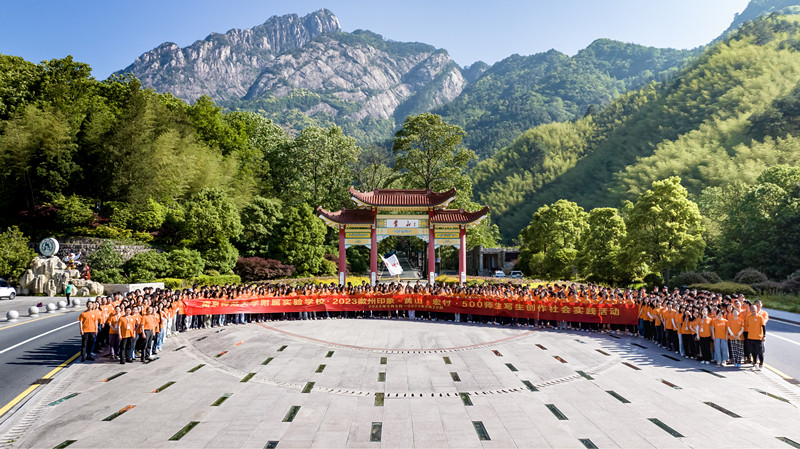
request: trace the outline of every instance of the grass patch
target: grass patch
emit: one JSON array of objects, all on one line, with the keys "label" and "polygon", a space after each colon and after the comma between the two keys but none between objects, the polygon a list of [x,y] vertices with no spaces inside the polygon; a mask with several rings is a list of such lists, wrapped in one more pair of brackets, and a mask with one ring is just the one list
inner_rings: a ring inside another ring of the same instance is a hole
[{"label": "grass patch", "polygon": [[787,294],[771,294],[755,297],[762,301],[764,307],[794,313],[800,313],[800,296]]}]

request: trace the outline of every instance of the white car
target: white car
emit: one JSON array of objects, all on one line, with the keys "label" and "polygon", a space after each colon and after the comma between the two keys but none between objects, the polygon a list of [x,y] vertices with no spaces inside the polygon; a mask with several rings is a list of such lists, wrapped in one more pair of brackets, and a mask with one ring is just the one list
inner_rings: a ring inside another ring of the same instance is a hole
[{"label": "white car", "polygon": [[506,276],[503,270],[495,270],[492,275],[492,277],[497,278],[505,278]]},{"label": "white car", "polygon": [[0,298],[6,298],[11,300],[15,299],[16,295],[16,291],[14,287],[9,284],[6,280],[0,278]]}]

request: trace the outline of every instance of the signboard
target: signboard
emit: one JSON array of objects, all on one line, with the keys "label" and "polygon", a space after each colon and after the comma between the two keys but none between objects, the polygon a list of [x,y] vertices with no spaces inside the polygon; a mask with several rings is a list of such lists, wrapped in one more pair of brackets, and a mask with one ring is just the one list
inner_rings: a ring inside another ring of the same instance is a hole
[{"label": "signboard", "polygon": [[453,246],[458,248],[460,245],[460,231],[457,229],[435,229],[435,246]]},{"label": "signboard", "polygon": [[59,248],[59,244],[57,240],[53,238],[45,238],[40,242],[39,246],[39,250],[41,254],[45,257],[51,257],[58,253]]},{"label": "signboard", "polygon": [[425,215],[377,215],[377,233],[380,235],[417,236],[427,235],[428,231],[428,217]]},{"label": "signboard", "polygon": [[371,231],[368,229],[346,229],[345,236],[345,246],[348,247],[358,245],[363,245],[369,247],[371,246]]}]

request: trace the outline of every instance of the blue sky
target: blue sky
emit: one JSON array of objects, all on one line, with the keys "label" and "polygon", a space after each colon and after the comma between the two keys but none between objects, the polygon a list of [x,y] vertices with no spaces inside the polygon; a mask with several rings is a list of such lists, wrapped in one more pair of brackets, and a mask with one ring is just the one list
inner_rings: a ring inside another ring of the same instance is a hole
[{"label": "blue sky", "polygon": [[71,55],[76,59],[90,64],[96,77],[101,79],[131,63],[136,57],[164,42],[170,41],[185,46],[214,32],[223,33],[232,28],[248,28],[261,23],[271,16],[295,13],[302,15],[326,7],[338,17],[343,30],[368,29],[393,40],[423,42],[447,49],[455,61],[464,67],[480,59],[490,64],[514,53],[525,55],[555,49],[571,55],[600,37],[661,47],[691,48],[707,43],[728,27],[734,15],[746,7],[748,0],[502,0],[482,1],[462,0],[349,1],[337,0],[230,0],[224,1],[192,0],[128,1],[0,0],[0,53],[21,56],[34,62]]}]

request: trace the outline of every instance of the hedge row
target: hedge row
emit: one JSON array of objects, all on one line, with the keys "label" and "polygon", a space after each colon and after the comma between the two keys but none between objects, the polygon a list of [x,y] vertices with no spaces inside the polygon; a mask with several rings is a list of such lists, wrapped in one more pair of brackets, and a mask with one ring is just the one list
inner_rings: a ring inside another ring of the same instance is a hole
[{"label": "hedge row", "polygon": [[234,285],[242,283],[240,276],[236,275],[216,275],[212,276],[208,275],[201,275],[190,279],[168,278],[157,279],[155,282],[163,282],[166,288],[177,289],[179,288],[190,287],[194,285],[205,286],[217,285],[234,284]]}]

